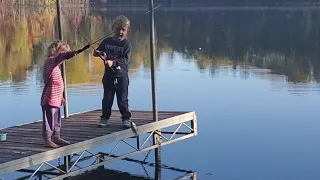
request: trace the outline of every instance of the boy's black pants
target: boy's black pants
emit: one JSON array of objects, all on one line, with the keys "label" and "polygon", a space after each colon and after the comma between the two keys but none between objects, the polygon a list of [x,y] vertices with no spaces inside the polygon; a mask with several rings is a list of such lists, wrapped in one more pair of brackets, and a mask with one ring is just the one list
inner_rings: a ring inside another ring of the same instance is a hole
[{"label": "boy's black pants", "polygon": [[117,102],[120,112],[122,116],[121,119],[123,120],[130,119],[131,115],[131,113],[128,106],[128,94],[129,78],[127,73],[126,75],[119,77],[115,77],[111,75],[105,74],[103,77],[102,81],[104,90],[104,94],[102,102],[102,110],[103,112],[101,118],[105,118],[108,119],[111,115],[111,111],[113,103],[115,92],[117,97]]}]

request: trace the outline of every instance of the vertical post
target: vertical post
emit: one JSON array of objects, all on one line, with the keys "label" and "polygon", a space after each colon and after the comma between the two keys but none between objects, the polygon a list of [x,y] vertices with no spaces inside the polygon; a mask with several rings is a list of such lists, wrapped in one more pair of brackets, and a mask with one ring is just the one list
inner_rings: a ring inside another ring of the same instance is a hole
[{"label": "vertical post", "polygon": [[41,180],[42,180],[43,174],[41,173],[38,174],[38,179]]},{"label": "vertical post", "polygon": [[[98,154],[99,157],[101,158],[100,160],[99,158],[97,159],[98,163],[104,162],[101,160],[101,159],[105,159],[105,155],[101,153],[102,154]],[[97,167],[97,170],[103,171],[104,169],[104,165],[100,165],[102,166]]]},{"label": "vertical post", "polygon": [[161,177],[161,155],[159,151],[158,155],[155,155],[155,167],[154,172],[155,170],[154,178],[155,180],[159,180],[163,179]]},{"label": "vertical post", "polygon": [[[155,44],[155,32],[154,13],[154,9],[153,0],[149,0],[149,13],[150,33],[150,46],[151,66],[151,77],[152,97],[153,117],[153,121],[158,121],[158,117],[157,102],[156,95],[155,76],[155,58],[156,60],[155,51],[156,53]],[[160,180],[161,178],[161,151],[160,146],[157,148],[155,148],[155,160],[156,164],[155,171],[155,178],[156,180]],[[161,141],[159,136],[160,132],[158,129],[153,135],[153,144],[156,145],[156,144],[160,145]]]},{"label": "vertical post", "polygon": [[[61,65],[61,70],[64,83],[64,89],[63,96],[65,100],[64,111],[64,117],[67,118],[69,117],[68,108],[67,91],[66,85],[67,87],[66,81],[65,64],[65,62],[64,61]],[[61,23],[61,11],[60,0],[56,0],[57,17],[58,21],[58,26],[59,40],[63,40],[62,21]]]},{"label": "vertical post", "polygon": [[71,160],[71,158],[69,154],[68,156],[64,156],[64,165],[65,171],[68,175],[69,169],[69,164]]},{"label": "vertical post", "polygon": [[[69,117],[68,110],[67,92],[66,83],[65,63],[64,61],[61,65],[61,71],[64,83],[64,89],[63,96],[65,100],[64,111],[64,116],[65,118]],[[63,41],[63,34],[61,18],[61,11],[60,0],[56,0],[57,17],[58,23],[58,30],[59,40]],[[69,163],[71,159],[69,155],[64,157],[65,172],[68,174],[69,168]]]},{"label": "vertical post", "polygon": [[149,0],[149,10],[150,30],[150,47],[151,65],[151,74],[152,92],[152,99],[153,115],[153,119],[154,121],[158,121],[158,117],[157,104],[156,96],[155,79],[155,57],[156,59],[155,52],[155,40],[154,19],[153,0]]}]

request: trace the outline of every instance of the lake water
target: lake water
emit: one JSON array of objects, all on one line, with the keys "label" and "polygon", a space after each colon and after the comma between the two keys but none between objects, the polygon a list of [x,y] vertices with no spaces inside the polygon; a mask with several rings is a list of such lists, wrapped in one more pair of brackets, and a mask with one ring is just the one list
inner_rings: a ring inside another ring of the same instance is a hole
[{"label": "lake water", "polygon": [[[156,66],[158,109],[166,110],[197,111],[199,136],[162,147],[162,163],[176,168],[195,171],[199,179],[272,179],[311,180],[320,178],[320,125],[319,121],[320,83],[320,8],[234,8],[196,9],[159,7],[156,12],[157,52]],[[55,7],[51,9],[6,9],[0,12],[0,111],[2,115],[0,126],[2,128],[41,119],[40,97],[43,85],[41,75],[45,48],[57,35],[57,31],[54,27],[55,19]],[[152,110],[149,47],[149,32],[147,8],[108,8],[94,7],[90,9],[63,9],[88,39],[96,40],[110,32],[112,19],[120,14],[124,14],[130,18],[132,25],[129,37],[134,47],[130,68],[130,84],[129,101],[131,110]],[[69,109],[70,113],[100,108],[102,95],[101,78],[104,70],[100,60],[91,56],[89,51],[79,55],[66,63],[67,75]],[[126,172],[132,175],[106,171],[93,173],[84,179],[103,179],[109,174],[115,173],[115,179],[139,179],[135,175],[147,178],[153,176],[153,167],[146,167],[146,171],[138,164],[122,161],[109,164],[106,168]],[[73,49],[81,48],[87,43],[68,21],[64,19],[64,38]],[[162,170],[162,179],[173,179],[185,173],[172,170]],[[12,174],[3,177],[9,179],[18,175]],[[152,152],[147,160],[153,162]],[[143,159],[146,153],[136,157]],[[116,102],[113,109],[117,109]]]}]

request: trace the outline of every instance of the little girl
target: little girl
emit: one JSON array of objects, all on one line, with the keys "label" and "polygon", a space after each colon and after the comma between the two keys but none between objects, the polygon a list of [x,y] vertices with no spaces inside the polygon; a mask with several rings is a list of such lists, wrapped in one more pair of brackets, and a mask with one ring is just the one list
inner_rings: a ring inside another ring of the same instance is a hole
[{"label": "little girl", "polygon": [[42,94],[41,98],[41,102],[43,117],[42,134],[44,141],[44,146],[51,148],[57,148],[65,145],[69,145],[70,143],[60,137],[61,121],[60,108],[64,102],[63,94],[64,88],[64,83],[62,78],[60,66],[64,61],[69,59],[87,49],[91,46],[87,45],[81,49],[75,51],[71,51],[69,45],[59,40],[51,43],[47,50],[47,55],[43,67],[43,78],[45,85]]}]

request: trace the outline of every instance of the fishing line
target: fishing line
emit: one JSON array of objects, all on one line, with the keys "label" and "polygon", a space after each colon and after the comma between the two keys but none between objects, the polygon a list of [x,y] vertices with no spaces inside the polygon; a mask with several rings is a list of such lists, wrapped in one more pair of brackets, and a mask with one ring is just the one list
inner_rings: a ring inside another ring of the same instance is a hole
[{"label": "fishing line", "polygon": [[[72,24],[74,27],[80,34],[89,44],[94,50],[95,50],[93,46],[92,45],[98,42],[114,33],[114,31],[111,32],[106,35],[95,41],[90,43],[90,42],[85,36],[77,27],[72,21],[70,18],[68,18],[67,14],[64,12],[62,8],[61,9],[62,13],[64,14],[66,19],[71,23],[72,23]],[[123,26],[126,26],[130,24],[131,23],[127,23]]]},{"label": "fishing line", "polygon": [[[113,31],[102,38],[101,38],[97,41],[93,42],[95,43],[90,43],[90,42],[85,36],[77,27],[71,20],[63,10],[61,7],[61,11],[65,16],[65,17],[74,27],[85,40],[95,52],[96,50],[92,45],[102,39],[112,34],[113,33],[115,32]],[[105,64],[106,59],[103,57],[102,56],[100,53],[97,53],[98,55],[104,62]],[[111,69],[114,73],[115,72],[113,68],[112,70],[112,68],[108,66],[110,70]]]},{"label": "fishing line", "polygon": [[[78,29],[78,31],[89,44],[93,49],[95,49],[91,46],[94,44],[109,36],[115,32],[113,31],[95,41],[90,43],[89,41],[85,36],[70,19],[66,13],[64,12],[62,8],[61,9],[62,13],[64,14],[66,19],[70,22],[71,22],[73,26],[74,26],[77,31]],[[156,9],[160,7],[161,5],[160,3],[159,5],[155,7],[151,10],[148,11],[144,14],[147,14]],[[126,23],[125,26],[129,25],[131,23]]]},{"label": "fishing line", "polygon": [[[98,42],[114,33],[114,31],[111,32],[95,41],[90,43],[90,42],[86,37],[77,27],[64,11],[62,8],[60,8],[62,13],[64,14],[64,16],[74,27],[85,40],[95,52],[96,50],[92,45]],[[161,5],[160,3],[159,5],[155,7],[151,10],[148,11],[144,14],[147,14],[152,11],[160,7]],[[104,59],[100,53],[97,53],[100,58],[105,62],[106,61],[105,57]],[[125,26],[126,26],[130,24],[129,22],[124,25]],[[114,73],[114,68],[113,70],[110,66],[109,69],[111,69]]]},{"label": "fishing line", "polygon": [[147,14],[156,9],[160,7],[161,5],[160,3],[159,5],[150,10],[145,13],[146,14]]},{"label": "fishing line", "polygon": [[[74,27],[85,40],[90,46],[92,48],[95,50],[96,49],[92,46],[94,43],[90,43],[90,42],[86,37],[77,27],[72,21],[72,20],[68,18],[67,14],[64,12],[62,8],[61,7],[61,11],[65,16],[65,17]],[[107,35],[107,36],[111,35],[113,32],[112,32]],[[99,41],[94,42],[96,43],[97,42]]]}]

